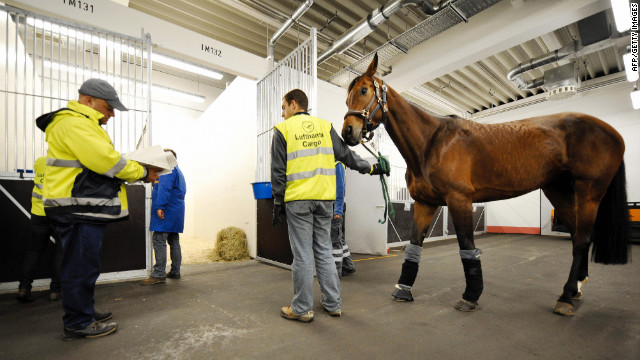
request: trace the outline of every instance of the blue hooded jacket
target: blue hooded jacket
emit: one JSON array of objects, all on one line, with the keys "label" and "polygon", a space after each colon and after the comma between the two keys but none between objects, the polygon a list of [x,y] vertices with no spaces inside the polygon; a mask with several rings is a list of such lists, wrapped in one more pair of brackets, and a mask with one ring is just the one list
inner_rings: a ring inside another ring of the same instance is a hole
[{"label": "blue hooded jacket", "polygon": [[[152,192],[152,206],[150,226],[150,231],[167,232],[182,233],[184,229],[185,207],[186,182],[183,175],[178,166],[175,166],[171,174],[162,175],[154,184]],[[157,209],[163,209],[165,213],[165,219],[161,220],[157,214]]]}]

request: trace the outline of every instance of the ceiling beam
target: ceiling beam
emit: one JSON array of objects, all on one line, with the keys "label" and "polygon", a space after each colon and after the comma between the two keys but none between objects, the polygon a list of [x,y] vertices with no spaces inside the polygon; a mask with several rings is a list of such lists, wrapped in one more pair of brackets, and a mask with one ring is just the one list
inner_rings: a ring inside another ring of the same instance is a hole
[{"label": "ceiling beam", "polygon": [[434,79],[536,37],[540,36],[611,7],[608,0],[538,0],[536,1],[526,1],[517,7],[512,6],[510,1],[503,1],[471,18],[468,23],[461,23],[445,32],[446,36],[437,36],[410,50],[409,54],[402,57],[393,64],[393,71],[384,79],[400,92]]}]

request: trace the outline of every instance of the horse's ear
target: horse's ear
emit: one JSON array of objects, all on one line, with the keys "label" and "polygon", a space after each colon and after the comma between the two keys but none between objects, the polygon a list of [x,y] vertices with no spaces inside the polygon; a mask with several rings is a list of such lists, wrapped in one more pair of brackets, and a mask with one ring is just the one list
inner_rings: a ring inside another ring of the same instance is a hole
[{"label": "horse's ear", "polygon": [[377,52],[376,52],[372,61],[368,67],[366,71],[365,75],[373,77],[375,74],[377,70],[378,58]]}]

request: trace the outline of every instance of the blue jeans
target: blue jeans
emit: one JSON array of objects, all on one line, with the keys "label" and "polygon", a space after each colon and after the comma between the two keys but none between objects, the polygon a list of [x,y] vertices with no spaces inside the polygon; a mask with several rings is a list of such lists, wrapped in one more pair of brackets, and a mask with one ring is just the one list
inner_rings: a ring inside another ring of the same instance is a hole
[{"label": "blue jeans", "polygon": [[291,247],[293,255],[292,272],[294,295],[291,305],[293,312],[298,315],[306,314],[313,309],[313,266],[315,258],[315,267],[322,294],[322,303],[328,311],[334,311],[341,310],[340,283],[333,259],[330,234],[331,228],[331,220],[333,213],[333,201],[301,200],[286,203],[286,209],[289,237]]},{"label": "blue jeans", "polygon": [[101,269],[101,252],[106,224],[93,224],[79,223],[67,225],[57,225],[56,229],[62,242],[63,252],[61,271],[61,283],[63,295],[63,306],[64,310],[63,323],[67,328],[80,329],[86,327],[94,322],[94,297],[95,284]]},{"label": "blue jeans", "polygon": [[171,272],[175,274],[180,274],[181,259],[181,249],[179,241],[179,234],[172,232],[153,232],[152,239],[156,263],[154,264],[151,276],[162,278],[166,277],[166,263],[167,261],[166,246],[167,242],[170,248],[171,268]]}]

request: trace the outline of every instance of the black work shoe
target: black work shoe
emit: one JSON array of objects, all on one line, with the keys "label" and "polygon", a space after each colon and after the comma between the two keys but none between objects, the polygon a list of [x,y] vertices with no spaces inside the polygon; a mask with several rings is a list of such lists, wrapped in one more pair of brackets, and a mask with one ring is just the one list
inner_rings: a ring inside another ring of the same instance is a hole
[{"label": "black work shoe", "polygon": [[112,318],[112,313],[108,310],[103,311],[105,312],[94,311],[94,318],[96,321],[103,322]]},{"label": "black work shoe", "polygon": [[180,276],[182,275],[171,272],[167,272],[166,275],[167,278],[175,279],[179,279],[182,277]]},{"label": "black work shoe", "polygon": [[49,295],[48,296],[48,300],[51,301],[56,301],[62,298],[62,292],[60,291],[50,291]]},{"label": "black work shoe", "polygon": [[347,276],[353,275],[356,271],[355,267],[354,269],[350,270],[344,269],[342,270],[341,275],[342,277]]},{"label": "black work shoe", "polygon": [[29,302],[35,301],[34,300],[31,295],[31,290],[26,288],[20,288],[17,297],[17,301],[24,304],[25,303],[31,303]]},{"label": "black work shoe", "polygon": [[118,324],[116,322],[104,323],[97,321],[86,327],[82,329],[72,329],[65,326],[63,330],[64,332],[64,340],[70,340],[76,338],[93,338],[105,336],[113,333],[117,331]]}]

